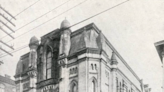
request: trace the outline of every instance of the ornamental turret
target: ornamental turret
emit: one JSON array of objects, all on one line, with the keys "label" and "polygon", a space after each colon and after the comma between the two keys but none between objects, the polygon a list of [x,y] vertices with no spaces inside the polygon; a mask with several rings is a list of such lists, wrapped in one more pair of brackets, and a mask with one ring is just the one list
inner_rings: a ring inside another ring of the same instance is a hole
[{"label": "ornamental turret", "polygon": [[114,52],[112,52],[111,61],[111,65],[114,67],[112,68],[117,68],[117,65],[118,63]]},{"label": "ornamental turret", "polygon": [[[67,57],[69,54],[70,49],[71,45],[70,34],[71,36],[71,30],[69,29],[70,25],[70,23],[65,19],[66,20],[62,21],[60,29],[61,31],[60,41],[59,54],[59,59]],[[61,64],[59,65],[64,64],[67,62],[59,62]]]},{"label": "ornamental turret", "polygon": [[36,88],[37,76],[37,62],[36,64],[37,60],[37,51],[36,51],[39,45],[39,41],[34,35],[30,40],[29,46],[30,50],[29,57],[29,61],[28,72],[27,73],[29,77],[30,83],[29,88],[30,86],[30,92],[36,92]]},{"label": "ornamental turret", "polygon": [[39,45],[39,41],[34,35],[30,40],[29,46],[30,50],[29,59],[29,68],[35,68],[36,69],[37,56],[37,52],[36,51]]},{"label": "ornamental turret", "polygon": [[65,19],[61,24],[61,26],[60,31],[61,29],[60,41],[59,54],[58,63],[60,66],[60,76],[59,74],[60,78],[60,81],[59,86],[60,92],[68,92],[69,74],[69,71],[68,73],[69,69],[67,67],[68,61],[67,57],[69,54],[70,49],[71,45],[71,36],[70,38],[71,34],[71,30],[69,29],[70,25],[70,23]]}]

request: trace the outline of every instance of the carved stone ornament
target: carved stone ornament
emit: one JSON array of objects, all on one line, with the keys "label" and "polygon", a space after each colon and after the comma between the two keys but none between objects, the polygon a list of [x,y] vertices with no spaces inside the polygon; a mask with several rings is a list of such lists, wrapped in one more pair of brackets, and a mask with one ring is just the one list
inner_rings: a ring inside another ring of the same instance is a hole
[{"label": "carved stone ornament", "polygon": [[44,86],[46,87],[42,88],[41,92],[59,92],[59,90],[58,85],[47,85],[49,86]]}]

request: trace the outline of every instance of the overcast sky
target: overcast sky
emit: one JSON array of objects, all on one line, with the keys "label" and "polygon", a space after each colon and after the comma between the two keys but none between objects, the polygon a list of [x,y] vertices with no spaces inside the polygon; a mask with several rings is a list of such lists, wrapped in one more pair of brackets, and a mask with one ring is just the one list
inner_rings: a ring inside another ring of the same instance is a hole
[{"label": "overcast sky", "polygon": [[[163,18],[164,12],[164,0],[130,0],[122,5],[82,23],[76,26],[71,28],[73,31],[88,24],[93,22],[103,33],[126,61],[140,78],[144,80],[144,83],[148,84],[152,88],[152,92],[162,92],[161,85],[162,87],[162,65],[155,48],[154,43],[161,40],[164,40],[164,16]],[[67,2],[66,4],[56,9],[44,16],[17,31],[12,35],[19,38],[12,40],[9,36],[2,39],[4,42],[8,42],[8,44],[13,45],[15,49],[16,49],[25,45],[28,45],[29,41],[32,36],[35,36],[39,38],[45,34],[55,29],[60,27],[61,21],[65,19],[69,20],[71,24],[74,24],[97,13],[113,6],[119,3],[123,2],[123,0],[68,0],[70,1],[64,0],[5,0],[0,0],[0,4],[13,15],[17,15],[21,11],[25,9],[32,4],[36,2],[36,4],[26,10],[17,16],[16,16],[16,20],[11,21],[17,25],[14,27],[8,23],[8,24],[12,29],[16,30],[45,13],[54,8],[57,7],[65,2]],[[17,62],[18,62],[20,56],[28,52],[29,48],[28,47],[24,49],[17,52],[13,53],[13,57],[9,56],[9,55],[2,58],[0,60],[3,60],[4,64],[0,66],[0,74],[7,74],[14,77]],[[57,17],[52,20],[42,25],[40,25],[53,17]],[[0,38],[4,37],[6,34],[0,31]],[[0,44],[5,50],[12,51],[10,49],[1,44]],[[69,11],[66,10],[75,6],[80,3],[81,4]],[[18,36],[30,30],[31,31],[24,35],[19,37]],[[11,32],[7,28],[3,27],[6,31]],[[4,52],[0,51],[0,55],[4,55]],[[32,29],[38,25],[42,26]],[[1,9],[0,13],[4,13]],[[6,21],[2,18],[1,16],[1,20]],[[66,13],[62,13],[66,11]]]}]

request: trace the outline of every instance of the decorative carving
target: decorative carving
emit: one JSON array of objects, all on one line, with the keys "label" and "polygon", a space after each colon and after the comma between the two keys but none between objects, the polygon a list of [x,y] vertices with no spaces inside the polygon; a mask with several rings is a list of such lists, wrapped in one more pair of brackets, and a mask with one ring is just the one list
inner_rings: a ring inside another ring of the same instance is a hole
[{"label": "decorative carving", "polygon": [[49,86],[45,86],[42,90],[42,92],[58,92],[59,90],[58,85],[47,85]]},{"label": "decorative carving", "polygon": [[77,67],[72,68],[70,70],[70,74],[69,72],[70,75],[75,74],[79,73],[78,72],[78,71]]},{"label": "decorative carving", "polygon": [[33,70],[34,71],[29,71],[27,74],[32,77],[36,77],[37,75],[37,71]]}]

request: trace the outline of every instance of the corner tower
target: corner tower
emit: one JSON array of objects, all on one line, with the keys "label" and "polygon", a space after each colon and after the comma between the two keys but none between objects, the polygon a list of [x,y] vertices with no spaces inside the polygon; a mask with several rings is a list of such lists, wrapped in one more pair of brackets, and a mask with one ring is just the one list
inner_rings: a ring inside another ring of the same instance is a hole
[{"label": "corner tower", "polygon": [[67,67],[68,61],[67,57],[69,54],[69,53],[71,46],[71,38],[70,40],[71,30],[68,28],[70,27],[70,23],[65,19],[66,20],[62,21],[60,31],[61,29],[60,42],[59,49],[59,53],[58,62],[60,70],[60,76],[59,74],[60,78],[59,76],[60,80],[59,85],[60,92],[68,92],[68,88],[67,85],[68,87],[69,75],[69,71]]},{"label": "corner tower", "polygon": [[28,74],[30,82],[30,85],[29,86],[31,91],[29,92],[36,92],[36,88],[37,76],[37,64],[36,66],[37,58],[37,52],[36,51],[39,45],[39,41],[34,35],[30,40],[29,46],[30,50],[29,57],[29,62],[27,74]]}]

